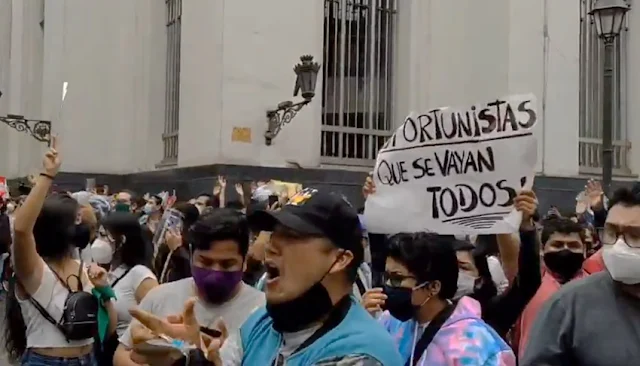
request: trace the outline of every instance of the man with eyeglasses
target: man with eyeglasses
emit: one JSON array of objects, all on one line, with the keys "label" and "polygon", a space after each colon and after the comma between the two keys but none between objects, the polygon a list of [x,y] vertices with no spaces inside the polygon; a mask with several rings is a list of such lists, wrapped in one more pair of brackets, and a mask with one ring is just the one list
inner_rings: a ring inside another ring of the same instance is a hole
[{"label": "man with eyeglasses", "polygon": [[594,274],[584,279],[572,282],[565,286],[546,302],[540,310],[529,335],[529,340],[520,363],[521,366],[553,366],[558,365],[587,366],[624,366],[637,364],[640,359],[640,184],[636,184],[632,189],[620,189],[615,192],[610,202],[603,235],[603,255],[606,271]]}]

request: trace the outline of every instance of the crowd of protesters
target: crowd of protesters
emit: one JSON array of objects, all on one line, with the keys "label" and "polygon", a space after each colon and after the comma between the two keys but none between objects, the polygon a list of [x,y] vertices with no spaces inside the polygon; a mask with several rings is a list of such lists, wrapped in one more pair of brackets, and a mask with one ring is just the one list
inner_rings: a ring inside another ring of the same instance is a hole
[{"label": "crowd of protesters", "polygon": [[[219,177],[213,192],[183,199],[167,192],[139,196],[133,190],[110,193],[105,190],[52,193],[51,188],[62,162],[55,140],[43,159],[42,171],[31,180],[30,190],[16,199],[5,197],[0,201],[0,242],[5,300],[5,346],[12,360],[25,365],[78,365],[357,366],[498,365],[511,366],[566,365],[613,366],[632,365],[640,361],[640,185],[620,189],[607,198],[598,182],[588,181],[575,212],[563,213],[554,208],[540,215],[536,193],[524,190],[515,197],[514,208],[523,214],[518,233],[471,237],[422,232],[387,235],[368,233],[364,216],[339,193],[267,180],[254,183],[249,191],[236,185],[237,200],[225,200],[226,179]],[[377,193],[371,176],[363,184],[364,199]]]}]

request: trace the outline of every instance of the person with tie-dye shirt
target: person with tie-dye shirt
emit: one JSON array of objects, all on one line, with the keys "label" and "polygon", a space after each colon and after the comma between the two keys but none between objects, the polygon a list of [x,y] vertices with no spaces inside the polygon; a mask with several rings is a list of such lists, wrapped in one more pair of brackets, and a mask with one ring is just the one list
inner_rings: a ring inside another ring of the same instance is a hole
[{"label": "person with tie-dye shirt", "polygon": [[[497,333],[481,319],[480,304],[475,300],[466,296],[455,302],[451,301],[457,289],[458,265],[454,246],[456,239],[429,233],[419,233],[409,234],[401,233],[390,237],[388,257],[386,263],[383,293],[376,293],[380,308],[387,309],[379,316],[379,321],[393,337],[406,365],[415,366],[450,366],[467,365],[490,366],[516,366],[516,358],[511,349]],[[416,350],[416,346],[431,321],[439,322],[433,319],[443,320],[442,325],[424,351]],[[368,311],[375,311],[375,305],[365,299],[363,302]]]}]

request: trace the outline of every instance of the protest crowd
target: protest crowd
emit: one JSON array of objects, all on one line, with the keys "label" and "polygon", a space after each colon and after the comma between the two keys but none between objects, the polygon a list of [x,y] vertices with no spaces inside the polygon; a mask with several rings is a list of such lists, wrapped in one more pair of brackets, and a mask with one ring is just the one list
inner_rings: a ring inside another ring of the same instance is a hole
[{"label": "protest crowd", "polygon": [[[51,189],[63,161],[56,136],[24,195],[11,197],[6,191],[0,200],[0,242],[5,303],[5,348],[12,361],[25,365],[102,365],[331,366],[581,366],[619,366],[640,364],[640,183],[606,195],[599,181],[589,180],[574,212],[540,211],[532,186],[534,167],[524,167],[507,182],[468,184],[470,194],[453,190],[465,182],[454,160],[439,169],[450,179],[419,193],[411,186],[418,177],[407,166],[394,161],[393,149],[407,151],[411,125],[405,122],[388,145],[381,150],[375,170],[361,183],[366,206],[358,209],[339,193],[270,179],[252,182],[250,191],[236,185],[237,197],[225,197],[226,179],[220,176],[213,190],[191,197],[176,197],[175,193],[108,192],[105,186],[76,192],[57,192]],[[464,147],[448,147],[443,157],[458,155],[471,181],[491,167],[494,159],[520,159],[497,145],[481,147],[477,155],[464,153]],[[413,167],[429,178],[441,163],[436,150],[434,159],[420,157]],[[453,211],[497,218],[489,224],[454,215]],[[512,130],[520,135],[536,123],[532,120]],[[495,205],[499,191],[505,192],[505,204]],[[506,124],[494,131],[485,131],[489,137],[506,130]],[[397,202],[408,201],[405,211]],[[518,108],[535,118],[532,110]]]}]

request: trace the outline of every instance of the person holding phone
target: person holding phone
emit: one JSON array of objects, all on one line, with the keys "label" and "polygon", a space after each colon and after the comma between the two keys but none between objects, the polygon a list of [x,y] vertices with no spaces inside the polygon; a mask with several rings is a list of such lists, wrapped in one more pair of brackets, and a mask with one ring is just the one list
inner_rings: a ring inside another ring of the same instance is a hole
[{"label": "person holding phone", "polygon": [[256,231],[272,232],[271,241],[267,244],[265,261],[268,276],[265,288],[267,301],[266,306],[255,311],[242,326],[238,333],[218,322],[212,327],[221,333],[210,335],[200,327],[204,325],[196,316],[191,316],[193,304],[187,301],[182,316],[163,319],[144,312],[134,312],[134,317],[146,326],[134,332],[138,340],[149,339],[153,333],[164,333],[173,338],[183,339],[197,346],[188,352],[190,361],[196,358],[201,365],[229,366],[306,366],[310,365],[337,366],[391,366],[402,365],[400,355],[394,346],[392,338],[351,296],[352,286],[360,263],[364,256],[357,213],[341,195],[308,188],[291,197],[286,205],[278,211],[257,211],[249,217]]},{"label": "person holding phone", "polygon": [[[191,254],[191,267],[192,277],[163,284],[150,291],[138,307],[139,311],[131,314],[138,319],[141,312],[159,319],[182,313],[184,305],[190,298],[195,297],[191,309],[197,322],[205,328],[214,328],[217,320],[222,317],[230,332],[236,332],[254,310],[264,304],[265,299],[263,293],[242,282],[243,268],[249,245],[249,227],[245,216],[233,209],[219,209],[200,218],[191,228],[189,232],[191,246],[193,250]],[[138,346],[133,336],[140,323],[134,320],[120,338],[120,344],[114,356],[114,366],[126,366],[140,364],[159,364],[152,361],[158,359],[166,361],[176,354],[169,349],[164,352],[146,352],[150,349]]]},{"label": "person holding phone", "polygon": [[[179,202],[174,205],[172,209],[178,213],[180,218],[179,220],[169,220],[166,230],[161,230],[157,232],[156,236],[161,243],[157,248],[157,252],[154,261],[154,270],[161,284],[163,283],[176,281],[191,277],[191,257],[190,248],[188,240],[188,232],[198,219],[200,215],[199,211],[195,205],[183,202]],[[164,238],[159,237],[164,234]]]}]

